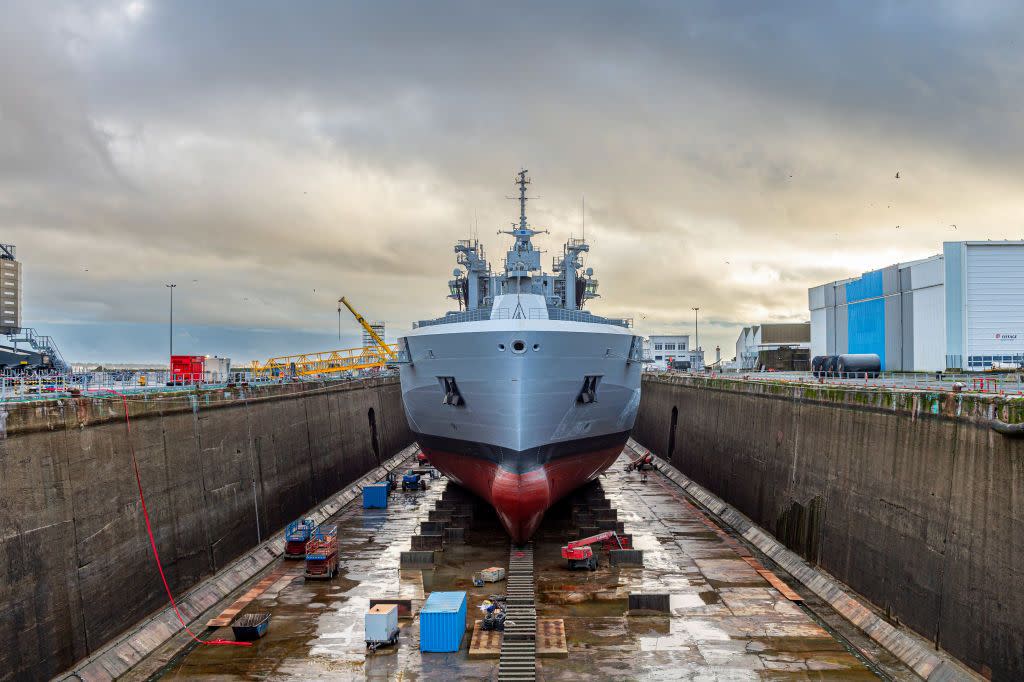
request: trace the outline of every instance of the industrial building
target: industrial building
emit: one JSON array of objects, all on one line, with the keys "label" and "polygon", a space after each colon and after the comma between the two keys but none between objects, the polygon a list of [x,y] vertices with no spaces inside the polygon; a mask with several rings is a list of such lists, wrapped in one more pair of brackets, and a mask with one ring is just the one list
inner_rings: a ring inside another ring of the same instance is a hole
[{"label": "industrial building", "polygon": [[[775,369],[806,369],[806,367],[792,367],[794,361],[799,364],[805,362],[809,354],[811,338],[810,322],[801,323],[767,323],[745,327],[741,331],[736,342],[736,365],[739,370],[757,369],[763,366]],[[776,367],[779,354],[788,358],[789,367]]]},{"label": "industrial building", "polygon": [[15,259],[15,246],[11,244],[0,244],[0,334],[15,334],[21,329],[21,263]]},{"label": "industrial building", "polygon": [[704,368],[703,351],[698,349],[690,349],[689,344],[689,335],[664,335],[660,336],[650,336],[648,340],[651,362],[649,366],[653,369],[664,370],[669,368],[670,363],[689,363],[685,368],[676,364],[676,368],[700,370]]},{"label": "industrial building", "polygon": [[836,355],[846,353],[874,353],[880,357],[884,371],[936,371],[956,368],[971,371],[1024,366],[1024,241],[965,241],[943,243],[943,254],[911,262],[897,264],[809,289],[809,306],[811,318],[811,355]]}]

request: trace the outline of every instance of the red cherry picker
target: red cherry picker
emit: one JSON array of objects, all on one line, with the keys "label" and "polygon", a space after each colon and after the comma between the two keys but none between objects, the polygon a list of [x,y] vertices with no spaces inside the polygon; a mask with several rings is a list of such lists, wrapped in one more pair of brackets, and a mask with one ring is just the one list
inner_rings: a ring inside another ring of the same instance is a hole
[{"label": "red cherry picker", "polygon": [[598,560],[591,545],[601,543],[605,550],[618,549],[630,549],[628,538],[621,538],[615,531],[607,531],[588,537],[571,541],[561,548],[562,557],[566,559],[569,570],[580,569],[597,570]]}]

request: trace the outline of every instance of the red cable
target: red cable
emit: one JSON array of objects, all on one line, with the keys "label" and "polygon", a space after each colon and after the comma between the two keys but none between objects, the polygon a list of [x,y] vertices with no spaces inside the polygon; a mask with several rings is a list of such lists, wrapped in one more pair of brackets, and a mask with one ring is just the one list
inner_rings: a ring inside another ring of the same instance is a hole
[{"label": "red cable", "polygon": [[139,495],[147,531],[154,558],[169,601],[175,613],[185,632],[196,642],[206,645],[220,645],[251,646],[251,642],[246,642],[220,639],[214,640],[202,640],[191,631],[180,613],[165,575],[156,545],[148,511],[145,501],[138,464],[131,438],[131,428],[128,401],[126,395],[113,389],[89,389],[99,391],[105,391],[120,396],[124,407],[128,445],[136,478]]}]

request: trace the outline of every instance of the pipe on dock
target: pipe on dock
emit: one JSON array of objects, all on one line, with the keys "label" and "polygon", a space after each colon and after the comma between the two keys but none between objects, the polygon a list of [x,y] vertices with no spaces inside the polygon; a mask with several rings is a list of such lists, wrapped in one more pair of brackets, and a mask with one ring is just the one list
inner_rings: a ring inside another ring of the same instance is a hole
[{"label": "pipe on dock", "polygon": [[1020,438],[1024,437],[1024,423],[1011,424],[997,419],[990,420],[990,426],[993,430],[1002,435],[1009,438]]}]

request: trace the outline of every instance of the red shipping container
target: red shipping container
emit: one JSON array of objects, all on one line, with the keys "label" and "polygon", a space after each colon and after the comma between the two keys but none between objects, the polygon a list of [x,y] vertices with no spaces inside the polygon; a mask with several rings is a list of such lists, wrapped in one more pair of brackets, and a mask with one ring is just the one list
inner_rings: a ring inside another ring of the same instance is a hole
[{"label": "red shipping container", "polygon": [[177,383],[194,383],[203,381],[205,367],[205,356],[177,355],[170,356],[171,377],[171,381]]}]

